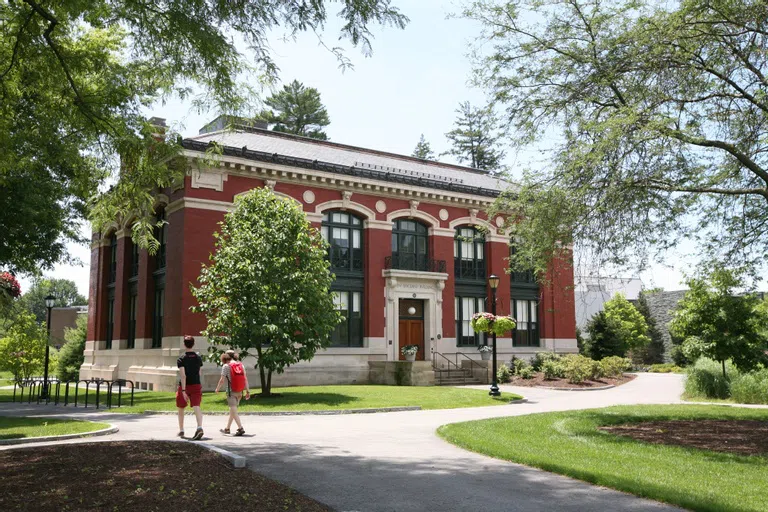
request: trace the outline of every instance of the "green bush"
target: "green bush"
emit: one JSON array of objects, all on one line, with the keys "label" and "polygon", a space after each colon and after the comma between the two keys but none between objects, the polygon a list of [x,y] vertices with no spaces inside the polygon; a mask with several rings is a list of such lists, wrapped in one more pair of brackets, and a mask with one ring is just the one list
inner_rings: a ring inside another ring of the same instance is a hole
[{"label": "green bush", "polygon": [[531,365],[536,372],[542,371],[543,364],[548,361],[559,362],[562,358],[560,355],[553,352],[544,351],[542,352],[537,352],[534,357],[531,361]]},{"label": "green bush", "polygon": [[599,363],[600,374],[606,377],[620,377],[624,371],[631,369],[631,362],[628,358],[624,358],[616,356],[610,356],[602,359]]},{"label": "green bush", "polygon": [[689,367],[687,371],[687,376],[685,384],[685,391],[688,396],[694,398],[715,398],[724,399],[730,397],[730,383],[738,374],[736,369],[729,360],[726,365],[726,378],[723,377],[721,363],[708,358],[700,358],[694,365]]},{"label": "green bush", "polygon": [[595,374],[599,372],[599,368],[597,362],[584,356],[572,354],[563,358],[563,374],[568,381],[575,384],[579,384],[587,380],[594,378]]},{"label": "green bush", "polygon": [[654,364],[650,366],[649,372],[656,373],[681,373],[685,370],[679,366],[673,363],[664,363],[662,364]]},{"label": "green bush", "polygon": [[734,378],[731,384],[731,398],[738,403],[749,404],[768,404],[768,370],[764,369],[762,370],[740,375]]},{"label": "green bush", "polygon": [[564,370],[562,362],[553,360],[543,361],[543,363],[541,366],[541,371],[543,372],[545,379],[549,379],[562,378],[564,375]]},{"label": "green bush", "polygon": [[59,380],[64,381],[75,381],[79,379],[79,370],[84,361],[84,352],[87,333],[87,318],[81,315],[77,320],[76,328],[65,330],[65,338],[67,342],[63,345],[59,352],[58,360],[56,366],[56,374]]},{"label": "green bush", "polygon": [[532,367],[528,366],[521,368],[518,375],[524,379],[530,379],[534,377],[535,373]]},{"label": "green bush", "polygon": [[505,364],[501,364],[497,370],[497,383],[506,383],[511,380],[512,372],[509,367]]},{"label": "green bush", "polygon": [[530,364],[526,360],[519,358],[513,356],[511,363],[511,370],[513,375],[520,375],[521,370],[525,368],[530,367]]}]

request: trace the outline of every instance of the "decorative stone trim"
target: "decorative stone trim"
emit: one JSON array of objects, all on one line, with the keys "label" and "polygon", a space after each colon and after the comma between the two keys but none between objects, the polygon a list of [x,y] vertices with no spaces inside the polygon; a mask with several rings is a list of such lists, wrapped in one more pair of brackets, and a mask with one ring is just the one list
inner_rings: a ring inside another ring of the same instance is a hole
[{"label": "decorative stone trim", "polygon": [[380,200],[376,202],[375,207],[376,211],[380,213],[384,213],[386,211],[387,207],[386,203],[384,201]]},{"label": "decorative stone trim", "polygon": [[315,199],[315,195],[313,191],[309,190],[305,190],[302,196],[303,199],[305,203],[310,204],[314,203]]},{"label": "decorative stone trim", "polygon": [[371,229],[376,229],[388,231],[392,231],[393,227],[392,222],[371,220],[365,220],[364,223],[364,228]]},{"label": "decorative stone trim", "polygon": [[[477,210],[471,208],[470,213],[474,212],[474,215],[457,218],[449,222],[449,228],[456,230],[455,229],[463,225],[478,225],[487,229],[490,235],[496,235],[497,231],[493,225],[487,221],[477,217]],[[486,235],[486,240],[489,238]]]},{"label": "decorative stone trim", "polygon": [[444,221],[448,220],[449,216],[449,212],[447,210],[443,208],[444,209],[440,209],[439,214],[439,218]]},{"label": "decorative stone trim", "polygon": [[191,175],[191,187],[195,189],[204,188],[222,192],[224,187],[224,183],[228,178],[228,174],[224,172],[219,172],[208,170],[197,169],[188,171],[188,174]]},{"label": "decorative stone trim", "polygon": [[410,209],[402,209],[391,212],[387,215],[387,221],[392,222],[396,219],[401,217],[416,218],[425,221],[432,227],[439,228],[440,224],[440,221],[428,213],[414,209],[412,204]]},{"label": "decorative stone trim", "polygon": [[438,236],[442,237],[455,238],[455,230],[447,228],[441,228],[433,227],[435,228],[430,228],[428,232],[429,236]]},{"label": "decorative stone trim", "polygon": [[369,208],[361,204],[350,201],[348,198],[347,201],[339,200],[333,200],[322,203],[315,206],[315,212],[321,214],[327,210],[335,209],[348,210],[362,215],[370,221],[376,218],[375,212]]}]

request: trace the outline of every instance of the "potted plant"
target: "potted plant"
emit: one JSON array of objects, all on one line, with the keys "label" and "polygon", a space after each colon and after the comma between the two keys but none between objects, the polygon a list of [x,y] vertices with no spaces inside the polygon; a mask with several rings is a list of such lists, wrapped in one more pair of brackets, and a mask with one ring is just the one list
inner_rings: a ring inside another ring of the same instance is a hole
[{"label": "potted plant", "polygon": [[401,352],[405,357],[406,361],[415,361],[416,355],[419,349],[419,345],[407,345],[401,348]]},{"label": "potted plant", "polygon": [[490,359],[492,354],[492,346],[488,345],[481,345],[477,347],[482,359],[486,361]]}]

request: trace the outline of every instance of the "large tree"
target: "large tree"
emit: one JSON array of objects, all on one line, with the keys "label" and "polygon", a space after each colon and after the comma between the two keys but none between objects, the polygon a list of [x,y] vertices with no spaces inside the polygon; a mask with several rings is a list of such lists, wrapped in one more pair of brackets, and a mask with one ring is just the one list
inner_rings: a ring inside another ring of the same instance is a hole
[{"label": "large tree", "polygon": [[430,142],[427,142],[423,134],[421,134],[420,138],[411,156],[422,159],[429,160],[435,160],[435,155],[431,148]]},{"label": "large tree", "polygon": [[34,281],[27,292],[23,294],[20,301],[20,305],[24,307],[34,315],[39,323],[44,323],[46,320],[47,310],[45,302],[45,296],[52,295],[56,297],[54,307],[66,307],[78,305],[87,305],[88,300],[78,292],[75,282],[67,279],[46,278],[42,278]]},{"label": "large tree", "polygon": [[215,234],[216,246],[209,265],[203,268],[199,277],[200,286],[192,290],[200,305],[194,309],[206,315],[208,323],[203,333],[213,343],[209,351],[217,356],[221,346],[229,346],[241,350],[241,356],[255,355],[260,376],[262,396],[271,395],[271,377],[273,372],[282,373],[287,367],[300,361],[312,359],[316,351],[330,346],[332,332],[341,319],[341,314],[336,308],[330,287],[333,279],[327,258],[327,247],[318,230],[311,228],[302,210],[294,202],[279,198],[267,189],[255,189],[237,199],[233,212],[227,214],[219,232]]},{"label": "large tree", "polygon": [[473,168],[491,171],[497,171],[501,170],[504,152],[501,148],[498,120],[491,106],[480,108],[474,107],[468,102],[462,102],[456,110],[457,116],[454,129],[445,134],[451,145],[451,149],[441,154],[454,156],[461,163],[466,163]]},{"label": "large tree", "polygon": [[22,310],[16,317],[15,321],[11,323],[0,342],[0,370],[11,372],[15,381],[20,382],[25,379],[38,375],[43,369],[47,336],[45,328],[38,323],[32,313]]},{"label": "large tree", "polygon": [[328,140],[327,134],[322,130],[331,123],[326,109],[321,100],[318,90],[311,87],[306,87],[301,83],[295,80],[284,86],[283,89],[267,98],[264,103],[271,109],[261,112],[260,119],[274,125],[272,130],[323,140]]},{"label": "large tree", "polygon": [[587,326],[590,336],[587,346],[588,354],[597,361],[609,356],[618,356],[623,357],[629,352],[635,352],[643,350],[651,340],[648,335],[648,326],[643,316],[632,303],[628,301],[623,293],[616,293],[611,299],[605,302],[603,310],[593,317]]},{"label": "large tree", "polygon": [[691,278],[687,282],[689,289],[676,308],[670,330],[674,336],[684,340],[683,347],[686,356],[693,360],[702,355],[721,362],[724,379],[726,375],[725,362],[730,359],[739,370],[744,371],[752,370],[761,362],[766,362],[764,351],[767,342],[765,328],[768,323],[768,311],[762,307],[762,301],[756,293],[740,293],[748,286],[742,271],[727,269],[715,268],[710,273]]},{"label": "large tree", "polygon": [[645,265],[656,253],[690,238],[698,238],[702,251],[734,262],[761,263],[768,252],[768,77],[768,4],[763,0],[686,0],[662,3],[649,0],[551,0],[478,0],[469,3],[463,14],[483,24],[476,78],[489,92],[497,109],[502,111],[513,142],[549,152],[544,167],[528,173],[518,194],[506,194],[500,207],[519,209],[523,221],[512,228],[528,248],[520,256],[536,255],[539,265],[575,239],[594,264]]},{"label": "large tree", "polygon": [[[78,240],[78,222],[90,215],[97,229],[122,216],[139,213],[139,225],[133,232],[134,240],[153,251],[152,189],[169,186],[184,175],[178,159],[170,158],[180,150],[172,130],[160,141],[142,116],[150,106],[175,94],[203,109],[211,108],[234,115],[246,112],[253,90],[240,82],[256,83],[256,78],[274,81],[278,72],[267,38],[274,29],[282,29],[289,38],[306,31],[320,33],[328,17],[327,1],[287,2],[272,0],[229,2],[214,0],[164,0],[153,2],[130,0],[39,1],[21,0],[0,4],[0,202],[14,206],[0,209],[0,268],[30,273],[53,264],[65,256],[67,240]],[[340,36],[370,55],[371,25],[376,23],[403,27],[408,20],[387,0],[346,0],[339,5],[338,16],[344,20]],[[246,56],[235,45],[242,39],[250,50]],[[339,48],[332,49],[345,66],[350,64]],[[102,197],[96,193],[112,185]]]}]

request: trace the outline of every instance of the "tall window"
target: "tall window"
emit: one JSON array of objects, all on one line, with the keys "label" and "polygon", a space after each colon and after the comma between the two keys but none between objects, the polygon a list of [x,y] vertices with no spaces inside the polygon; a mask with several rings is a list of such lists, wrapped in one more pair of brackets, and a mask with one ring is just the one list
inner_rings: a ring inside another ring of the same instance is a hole
[{"label": "tall window", "polygon": [[152,342],[151,348],[162,348],[163,330],[164,308],[164,281],[161,283],[156,283],[155,287],[153,319]]},{"label": "tall window", "polygon": [[402,219],[394,221],[393,225],[392,240],[392,268],[407,270],[429,271],[428,235],[428,231],[426,226],[414,220]]},{"label": "tall window", "polygon": [[[525,269],[515,268],[511,273],[510,278],[512,283],[515,283],[525,285],[535,285],[537,288],[537,282],[533,271],[529,269]],[[510,245],[510,257],[516,255],[517,251],[514,241]]]},{"label": "tall window", "polygon": [[362,221],[357,217],[346,212],[332,211],[324,214],[321,228],[323,238],[330,244],[329,257],[331,269],[334,273],[345,272],[360,273],[363,269]]},{"label": "tall window", "polygon": [[485,241],[484,236],[480,231],[473,227],[462,227],[457,229],[454,241],[455,279],[473,280],[482,281],[486,280],[485,271],[485,253],[484,249]]},{"label": "tall window", "polygon": [[457,346],[476,346],[486,343],[484,335],[479,333],[474,332],[471,326],[471,320],[473,315],[484,310],[484,297],[464,297],[456,296],[455,301],[456,333]]},{"label": "tall window", "polygon": [[111,288],[108,296],[107,309],[107,327],[105,349],[112,349],[112,344],[114,333],[114,306],[115,302],[114,293],[114,288]]},{"label": "tall window", "polygon": [[136,330],[137,304],[137,287],[134,282],[131,286],[128,304],[128,331],[127,348],[131,349],[135,348]]},{"label": "tall window", "polygon": [[513,346],[524,347],[536,347],[540,346],[540,341],[538,323],[538,302],[534,300],[520,300],[516,299],[512,301],[514,316],[517,322],[517,327],[514,335]]},{"label": "tall window", "polygon": [[332,335],[332,346],[342,346],[359,347],[363,346],[362,296],[362,292],[346,291],[335,291],[335,300],[336,308],[341,312],[344,317],[344,321],[337,325]]},{"label": "tall window", "polygon": [[139,246],[135,242],[131,241],[131,256],[130,277],[137,277],[139,269]]},{"label": "tall window", "polygon": [[118,254],[117,245],[117,236],[113,233],[110,238],[110,263],[109,268],[108,283],[112,284],[116,282],[117,268],[117,258]]},{"label": "tall window", "polygon": [[158,227],[156,229],[156,235],[159,245],[156,254],[156,269],[164,269],[166,265],[166,254],[167,232],[167,228],[168,226],[166,222],[165,210],[162,209],[157,212],[156,219],[157,224],[163,223]]}]

